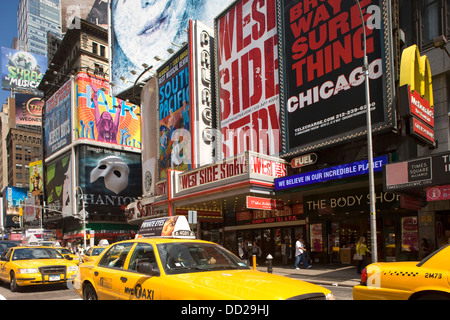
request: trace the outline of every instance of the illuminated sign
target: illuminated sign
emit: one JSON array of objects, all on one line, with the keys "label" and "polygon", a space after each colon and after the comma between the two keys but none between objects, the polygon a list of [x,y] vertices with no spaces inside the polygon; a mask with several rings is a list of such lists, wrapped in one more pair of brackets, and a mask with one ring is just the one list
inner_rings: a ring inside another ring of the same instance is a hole
[{"label": "illuminated sign", "polygon": [[400,86],[399,90],[400,108],[401,114],[403,118],[408,119],[405,124],[407,134],[419,143],[424,144],[435,145],[434,130],[434,104],[431,73],[428,59],[425,55],[421,57],[417,46],[413,45],[405,49],[402,53],[400,75]]},{"label": "illuminated sign", "polygon": [[[280,178],[275,180],[275,190],[280,190],[305,186],[307,185],[330,181],[356,176],[363,175],[368,173],[368,160],[364,160],[338,166],[323,169]],[[374,159],[374,171],[377,172],[382,171],[382,167],[387,164],[387,156],[382,156]]]}]

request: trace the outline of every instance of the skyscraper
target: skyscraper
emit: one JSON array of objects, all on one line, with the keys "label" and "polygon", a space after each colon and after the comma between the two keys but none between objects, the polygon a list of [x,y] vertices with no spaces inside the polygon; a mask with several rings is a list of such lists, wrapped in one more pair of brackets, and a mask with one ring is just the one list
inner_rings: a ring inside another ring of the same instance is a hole
[{"label": "skyscraper", "polygon": [[24,44],[27,51],[29,52],[47,56],[47,32],[49,31],[57,35],[61,36],[60,1],[61,0],[20,0],[19,7],[17,12],[18,18],[18,36],[20,41]]}]

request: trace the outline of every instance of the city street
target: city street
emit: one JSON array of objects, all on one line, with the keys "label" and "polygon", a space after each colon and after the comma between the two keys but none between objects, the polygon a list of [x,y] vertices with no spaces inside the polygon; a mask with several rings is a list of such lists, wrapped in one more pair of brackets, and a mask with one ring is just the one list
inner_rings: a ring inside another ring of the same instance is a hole
[{"label": "city street", "polygon": [[[81,298],[76,294],[74,290],[66,288],[67,287],[60,285],[40,286],[24,288],[22,292],[14,293],[9,290],[9,285],[2,283],[0,286],[0,300],[80,300]],[[328,285],[323,286],[332,291],[337,301],[338,300],[352,300],[352,288],[348,287]]]}]

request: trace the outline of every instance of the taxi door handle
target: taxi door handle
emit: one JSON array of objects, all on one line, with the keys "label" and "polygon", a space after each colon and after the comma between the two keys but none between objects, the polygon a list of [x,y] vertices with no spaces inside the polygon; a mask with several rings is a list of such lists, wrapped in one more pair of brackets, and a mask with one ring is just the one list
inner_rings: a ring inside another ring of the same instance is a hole
[{"label": "taxi door handle", "polygon": [[121,277],[120,280],[124,283],[126,283],[128,279],[125,277]]}]

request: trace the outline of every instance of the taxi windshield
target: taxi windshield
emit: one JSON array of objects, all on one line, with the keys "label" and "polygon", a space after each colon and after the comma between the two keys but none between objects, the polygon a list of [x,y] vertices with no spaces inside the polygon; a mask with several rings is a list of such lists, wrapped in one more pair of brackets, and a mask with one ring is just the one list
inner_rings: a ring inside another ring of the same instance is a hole
[{"label": "taxi windshield", "polygon": [[64,259],[63,257],[57,250],[48,248],[22,248],[14,250],[14,252],[12,258],[13,261],[20,260],[44,259]]},{"label": "taxi windshield", "polygon": [[92,251],[91,255],[93,256],[97,256],[101,254],[100,253],[106,248],[94,248]]},{"label": "taxi windshield", "polygon": [[248,269],[248,267],[238,258],[218,245],[210,244],[185,242],[187,243],[167,243],[157,245],[158,251],[161,258],[161,262],[167,274],[174,274],[194,272],[205,271],[230,270],[235,269]]}]

